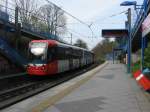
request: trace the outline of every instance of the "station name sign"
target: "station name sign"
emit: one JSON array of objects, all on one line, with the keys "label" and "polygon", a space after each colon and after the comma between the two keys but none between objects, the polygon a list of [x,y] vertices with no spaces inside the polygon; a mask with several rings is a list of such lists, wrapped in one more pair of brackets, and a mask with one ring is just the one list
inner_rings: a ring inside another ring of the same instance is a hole
[{"label": "station name sign", "polygon": [[142,37],[146,36],[150,31],[150,12],[149,14],[146,18],[142,24]]},{"label": "station name sign", "polygon": [[125,29],[103,29],[102,32],[102,37],[107,38],[118,38],[127,37],[128,35],[128,31]]}]

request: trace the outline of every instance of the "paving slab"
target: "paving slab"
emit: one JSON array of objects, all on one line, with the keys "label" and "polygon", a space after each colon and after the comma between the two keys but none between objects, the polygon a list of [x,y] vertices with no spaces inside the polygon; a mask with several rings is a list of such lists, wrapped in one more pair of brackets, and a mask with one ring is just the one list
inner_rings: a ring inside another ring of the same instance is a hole
[{"label": "paving slab", "polygon": [[131,75],[126,73],[126,69],[124,65],[120,64],[113,64],[110,62],[104,69],[97,73],[96,74],[93,78],[81,86],[73,92],[67,96],[65,97],[54,105],[46,109],[44,112],[150,112],[150,103],[147,97],[142,89],[138,86],[136,82],[131,76]]}]

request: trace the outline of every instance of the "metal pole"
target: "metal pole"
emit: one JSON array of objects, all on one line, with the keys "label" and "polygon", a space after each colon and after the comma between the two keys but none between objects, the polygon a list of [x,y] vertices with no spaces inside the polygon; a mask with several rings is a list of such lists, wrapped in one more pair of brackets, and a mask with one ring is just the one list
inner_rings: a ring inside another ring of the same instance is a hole
[{"label": "metal pole", "polygon": [[15,24],[17,28],[18,22],[18,9],[19,11],[18,7],[19,6],[15,7]]},{"label": "metal pole", "polygon": [[7,38],[7,21],[8,23],[7,18],[8,12],[7,14],[8,10],[7,12],[8,2],[8,0],[6,0],[5,3],[5,14],[6,12],[4,19],[4,37]]},{"label": "metal pole", "polygon": [[71,46],[72,44],[72,32],[71,34]]},{"label": "metal pole", "polygon": [[114,63],[114,57],[115,59],[114,48],[113,50],[113,65]]},{"label": "metal pole", "polygon": [[[142,37],[141,40],[141,68],[142,72],[144,68],[144,54],[146,43],[146,37]],[[144,2],[144,18],[146,18],[147,14],[147,4],[145,0]]]},{"label": "metal pole", "polygon": [[142,46],[141,51],[141,71],[143,71],[144,65],[144,37],[142,37],[141,40],[141,48]]},{"label": "metal pole", "polygon": [[55,14],[55,22],[54,31],[55,39],[57,39],[57,36],[56,38],[57,34],[57,30],[58,20],[58,11],[57,7],[54,7],[56,11]]},{"label": "metal pole", "polygon": [[7,10],[8,4],[8,0],[6,0],[5,3],[5,12],[7,15]]},{"label": "metal pole", "polygon": [[131,60],[132,48],[132,44],[131,31],[131,10],[129,7],[128,12],[128,61],[127,72],[130,73],[131,73]]},{"label": "metal pole", "polygon": [[21,24],[19,24],[18,19],[18,9],[19,11],[18,5],[15,9],[15,32],[16,44],[15,42],[16,46],[16,49],[20,48],[18,46],[18,45],[21,35]]},{"label": "metal pole", "polygon": [[[56,11],[55,38],[57,36],[57,25],[59,25],[57,24],[58,21],[57,21],[57,14],[58,12]],[[57,10],[57,9],[56,9]]]}]

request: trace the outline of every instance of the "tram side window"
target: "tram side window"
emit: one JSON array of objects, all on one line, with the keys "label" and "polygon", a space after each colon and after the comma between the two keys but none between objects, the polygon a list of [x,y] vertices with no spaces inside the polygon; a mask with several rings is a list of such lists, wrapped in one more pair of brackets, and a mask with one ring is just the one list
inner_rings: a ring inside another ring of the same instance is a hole
[{"label": "tram side window", "polygon": [[88,57],[88,53],[89,52],[85,51],[85,55],[84,55],[86,59]]},{"label": "tram side window", "polygon": [[82,55],[82,51],[77,49],[73,49],[73,53],[72,54],[73,58],[78,59],[79,57],[80,59]]},{"label": "tram side window", "polygon": [[65,47],[57,47],[57,57],[59,60],[63,60],[70,59],[72,56],[72,49]]},{"label": "tram side window", "polygon": [[54,60],[56,57],[56,51],[55,47],[51,47],[53,48],[48,48],[47,57],[48,61]]},{"label": "tram side window", "polygon": [[71,59],[72,57],[72,49],[70,48],[66,48],[65,51],[65,56],[67,59]]},{"label": "tram side window", "polygon": [[65,49],[62,47],[57,47],[57,57],[59,60],[63,60],[65,57]]}]

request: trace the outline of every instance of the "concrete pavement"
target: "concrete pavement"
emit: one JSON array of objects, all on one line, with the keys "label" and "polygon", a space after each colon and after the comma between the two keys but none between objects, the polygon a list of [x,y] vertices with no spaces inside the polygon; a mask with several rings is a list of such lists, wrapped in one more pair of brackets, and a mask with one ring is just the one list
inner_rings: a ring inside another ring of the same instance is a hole
[{"label": "concrete pavement", "polygon": [[148,99],[140,88],[135,81],[129,74],[126,74],[126,69],[124,65],[120,64],[113,64],[109,63],[104,69],[96,74],[93,78],[70,94],[61,100],[51,107],[50,107],[43,112],[150,112],[150,103]]}]

